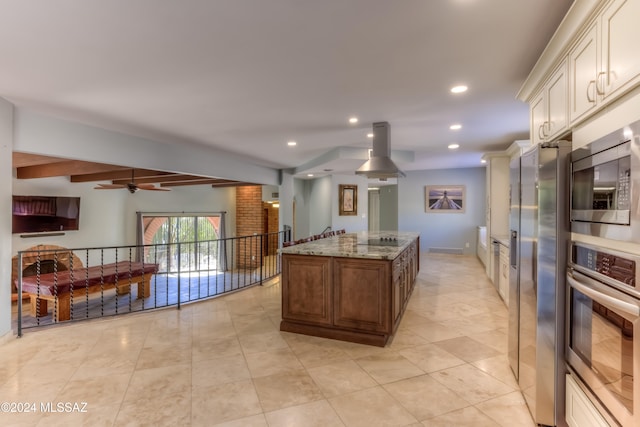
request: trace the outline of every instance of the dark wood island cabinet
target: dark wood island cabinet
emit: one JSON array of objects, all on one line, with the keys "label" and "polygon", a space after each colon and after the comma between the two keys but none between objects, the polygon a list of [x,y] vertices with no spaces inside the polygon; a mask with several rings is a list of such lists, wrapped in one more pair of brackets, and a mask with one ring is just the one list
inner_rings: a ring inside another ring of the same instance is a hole
[{"label": "dark wood island cabinet", "polygon": [[361,232],[343,234],[289,247],[282,248],[282,316],[280,330],[379,346],[384,346],[395,333],[411,293],[419,267],[419,234],[404,232]]}]

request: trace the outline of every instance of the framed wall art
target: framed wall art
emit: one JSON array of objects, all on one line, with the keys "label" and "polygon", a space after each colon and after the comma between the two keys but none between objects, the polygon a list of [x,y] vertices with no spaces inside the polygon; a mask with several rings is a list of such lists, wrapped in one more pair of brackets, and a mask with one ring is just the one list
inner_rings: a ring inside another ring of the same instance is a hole
[{"label": "framed wall art", "polygon": [[466,208],[465,185],[434,185],[425,187],[425,211],[429,213],[464,213]]},{"label": "framed wall art", "polygon": [[339,184],[339,215],[357,215],[357,185]]}]

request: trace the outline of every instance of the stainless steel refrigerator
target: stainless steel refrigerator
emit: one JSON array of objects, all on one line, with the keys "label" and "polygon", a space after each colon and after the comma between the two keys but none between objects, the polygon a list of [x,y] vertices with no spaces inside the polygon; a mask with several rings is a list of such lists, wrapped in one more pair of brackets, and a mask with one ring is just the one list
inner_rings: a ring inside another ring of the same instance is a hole
[{"label": "stainless steel refrigerator", "polygon": [[508,349],[510,363],[535,422],[541,425],[556,426],[566,426],[564,414],[565,384],[564,340],[565,330],[565,278],[569,224],[568,214],[569,204],[569,191],[568,186],[570,142],[560,141],[533,147],[511,163],[510,244],[509,322]]}]

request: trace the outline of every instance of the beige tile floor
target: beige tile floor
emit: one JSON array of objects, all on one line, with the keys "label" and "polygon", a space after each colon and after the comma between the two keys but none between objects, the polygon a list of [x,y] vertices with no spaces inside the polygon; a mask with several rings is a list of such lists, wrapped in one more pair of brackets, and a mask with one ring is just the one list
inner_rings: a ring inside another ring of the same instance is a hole
[{"label": "beige tile floor", "polygon": [[[174,309],[27,331],[23,338],[11,340],[0,348],[0,401],[36,404],[36,413],[0,413],[0,426],[124,426],[128,425],[277,427],[286,426],[366,426],[534,426],[509,368],[506,356],[507,311],[475,257],[444,255],[423,255],[416,286],[394,341],[382,348],[280,332],[280,287],[277,281],[227,296]],[[40,403],[87,403],[86,412],[41,412]]]}]

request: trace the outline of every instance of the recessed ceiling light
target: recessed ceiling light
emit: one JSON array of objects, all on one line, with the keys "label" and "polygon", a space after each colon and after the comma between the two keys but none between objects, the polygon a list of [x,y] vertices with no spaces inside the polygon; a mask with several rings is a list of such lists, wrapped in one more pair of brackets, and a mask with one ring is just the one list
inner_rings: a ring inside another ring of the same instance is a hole
[{"label": "recessed ceiling light", "polygon": [[356,117],[352,117],[350,118],[349,119],[349,123],[354,124],[358,123],[358,118]]},{"label": "recessed ceiling light", "polygon": [[458,145],[460,144],[454,143],[448,145],[448,148],[452,150],[457,149],[461,146]]},{"label": "recessed ceiling light", "polygon": [[288,146],[296,146],[297,144],[298,143],[294,141],[290,141],[286,144],[288,144]]},{"label": "recessed ceiling light", "polygon": [[485,159],[481,159],[481,163],[484,164],[488,163],[487,162],[487,160]]},{"label": "recessed ceiling light", "polygon": [[455,94],[466,92],[468,89],[468,87],[464,85],[459,85],[451,88],[450,91]]},{"label": "recessed ceiling light", "polygon": [[315,175],[311,173],[310,173],[306,175],[309,177],[313,177]]},{"label": "recessed ceiling light", "polygon": [[368,133],[367,136],[369,138],[373,138],[374,136],[374,134],[372,133]]},{"label": "recessed ceiling light", "polygon": [[453,130],[458,130],[462,128],[462,125],[460,124],[454,124],[450,126],[450,129]]}]

